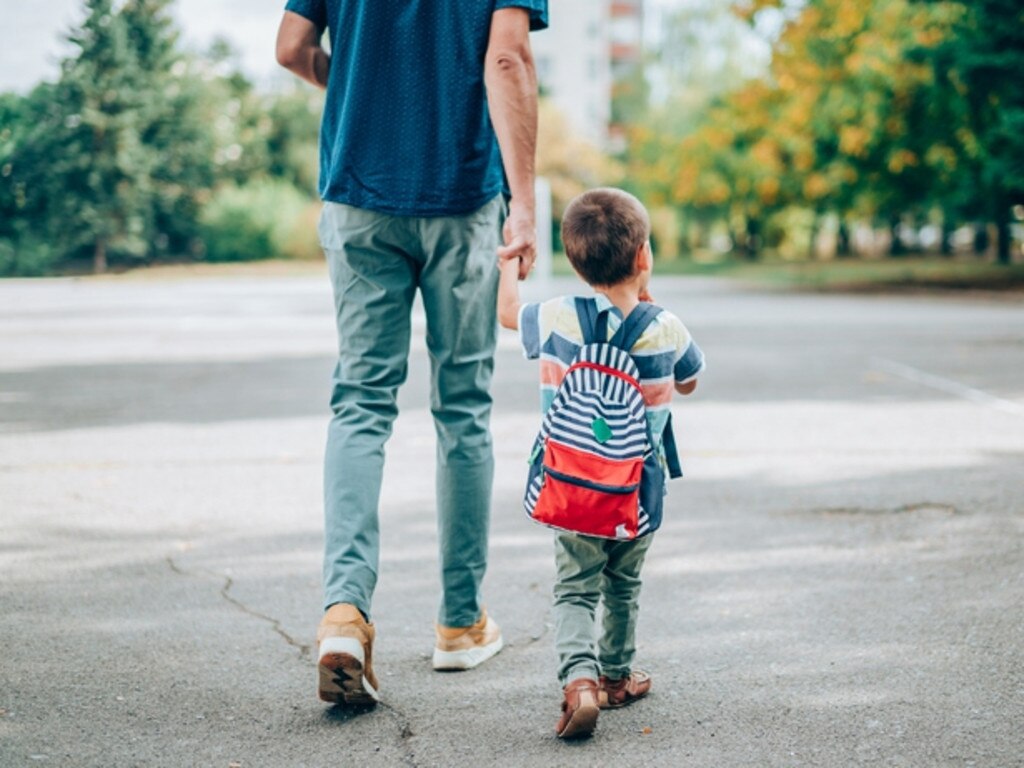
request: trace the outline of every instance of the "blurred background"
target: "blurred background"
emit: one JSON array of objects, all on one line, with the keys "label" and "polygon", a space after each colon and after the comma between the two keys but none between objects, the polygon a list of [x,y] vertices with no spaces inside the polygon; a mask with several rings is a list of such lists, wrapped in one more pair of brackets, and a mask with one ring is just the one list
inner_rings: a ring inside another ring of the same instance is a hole
[{"label": "blurred background", "polygon": [[[659,270],[684,273],[814,275],[807,279],[930,281],[998,286],[1024,283],[1024,7],[1016,0],[744,0],[551,0],[550,29],[532,36],[543,98],[538,170],[551,184],[555,250],[559,215],[570,198],[590,185],[615,184],[635,192],[651,208]],[[65,0],[28,4],[3,0],[6,23],[0,33],[0,276],[19,276],[115,270],[158,263],[317,259],[317,137],[322,94],[275,67],[273,44],[283,0]]]}]

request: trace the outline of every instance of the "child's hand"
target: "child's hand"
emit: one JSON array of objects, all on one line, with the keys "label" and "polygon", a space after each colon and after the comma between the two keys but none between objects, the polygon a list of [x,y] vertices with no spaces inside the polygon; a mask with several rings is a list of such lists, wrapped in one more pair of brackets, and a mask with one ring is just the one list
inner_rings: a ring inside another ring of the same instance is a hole
[{"label": "child's hand", "polygon": [[518,256],[501,254],[499,258],[499,279],[497,303],[498,320],[501,326],[513,330],[518,330],[518,316],[520,305],[518,291],[518,280],[520,279],[521,261]]},{"label": "child's hand", "polygon": [[505,257],[499,257],[499,261],[498,265],[500,273],[511,272],[514,266],[514,274],[517,280],[518,279],[520,264],[520,258],[515,255]]}]

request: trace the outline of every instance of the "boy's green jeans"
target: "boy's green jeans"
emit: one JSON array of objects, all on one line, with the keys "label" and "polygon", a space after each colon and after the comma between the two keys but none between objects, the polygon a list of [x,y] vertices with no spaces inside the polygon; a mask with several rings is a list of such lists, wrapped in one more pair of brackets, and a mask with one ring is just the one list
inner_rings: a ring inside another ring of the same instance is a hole
[{"label": "boy's green jeans", "polygon": [[[653,537],[649,535],[630,541],[616,541],[568,533],[558,533],[555,538],[556,566],[557,572],[554,593],[555,643],[559,661],[558,676],[562,686],[581,678],[597,679],[601,674],[616,680],[628,676],[635,656],[635,634],[641,585],[640,572]],[[604,601],[599,634],[596,636],[595,616],[599,600]]]},{"label": "boy's green jeans", "polygon": [[[331,401],[333,416],[329,425],[325,459],[325,607],[340,602],[355,604],[369,619],[379,564],[379,504],[385,445],[397,414],[396,393],[406,378],[411,334],[411,311],[416,290],[420,290],[427,321],[427,344],[431,365],[431,406],[437,438],[436,487],[442,594],[438,622],[449,627],[473,625],[481,614],[480,587],[486,567],[493,461],[489,422],[491,399],[489,392],[496,341],[497,250],[505,205],[499,196],[475,212],[462,216],[421,218],[397,217],[334,203],[325,203],[318,230],[328,262],[333,288],[339,341]],[[402,469],[411,474],[423,471],[417,466]]]}]

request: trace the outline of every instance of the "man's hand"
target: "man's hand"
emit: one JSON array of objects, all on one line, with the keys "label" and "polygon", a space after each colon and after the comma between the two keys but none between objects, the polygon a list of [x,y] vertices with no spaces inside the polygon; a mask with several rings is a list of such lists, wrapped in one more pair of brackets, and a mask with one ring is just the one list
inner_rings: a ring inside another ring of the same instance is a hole
[{"label": "man's hand", "polygon": [[500,264],[517,258],[519,262],[519,280],[525,279],[532,268],[536,258],[536,227],[534,211],[524,206],[520,206],[513,200],[503,228],[504,246],[499,247],[497,252]]}]

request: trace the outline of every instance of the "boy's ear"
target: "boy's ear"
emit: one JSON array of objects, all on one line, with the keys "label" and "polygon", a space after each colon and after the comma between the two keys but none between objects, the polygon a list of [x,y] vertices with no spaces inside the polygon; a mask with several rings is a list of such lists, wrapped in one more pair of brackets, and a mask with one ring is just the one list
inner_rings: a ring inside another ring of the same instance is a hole
[{"label": "boy's ear", "polygon": [[635,265],[636,272],[648,270],[652,267],[653,256],[649,239],[639,247],[636,254]]}]

